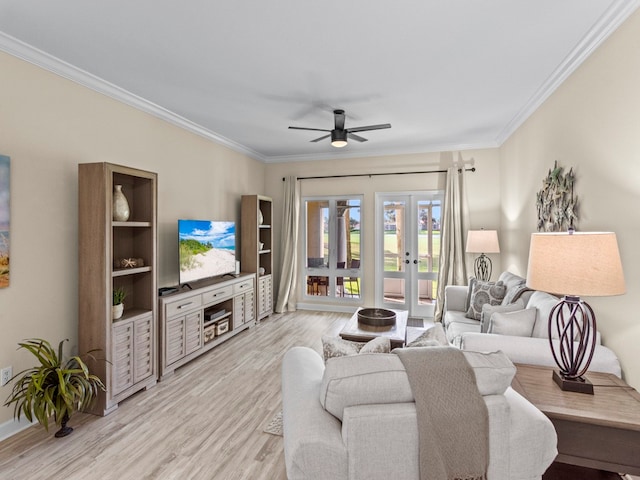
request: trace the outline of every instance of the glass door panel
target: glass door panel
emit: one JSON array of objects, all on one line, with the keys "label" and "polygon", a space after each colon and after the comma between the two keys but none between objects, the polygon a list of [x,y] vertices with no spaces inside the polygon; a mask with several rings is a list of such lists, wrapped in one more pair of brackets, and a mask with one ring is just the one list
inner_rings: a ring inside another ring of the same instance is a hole
[{"label": "glass door panel", "polygon": [[384,305],[393,304],[398,308],[406,306],[405,276],[406,268],[405,269],[406,253],[405,242],[406,234],[404,226],[405,214],[407,206],[405,201],[388,200],[383,202],[383,251],[384,258],[383,301]]},{"label": "glass door panel", "polygon": [[440,201],[435,202],[431,200],[421,200],[416,201],[417,225],[417,252],[418,268],[416,273],[417,281],[417,289],[416,296],[418,307],[426,307],[425,310],[432,309],[435,304],[437,280],[437,274],[439,262],[440,242]]},{"label": "glass door panel", "polygon": [[389,308],[406,309],[410,315],[424,317],[433,317],[437,279],[439,248],[440,199],[437,195],[423,194],[378,194],[376,202],[377,229],[376,248],[376,275],[382,277],[382,282],[377,281],[376,304]]}]

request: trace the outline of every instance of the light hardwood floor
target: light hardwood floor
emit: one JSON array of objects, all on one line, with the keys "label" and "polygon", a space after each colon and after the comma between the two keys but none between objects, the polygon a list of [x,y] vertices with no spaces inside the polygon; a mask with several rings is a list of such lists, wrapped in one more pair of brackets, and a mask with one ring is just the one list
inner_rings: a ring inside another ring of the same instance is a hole
[{"label": "light hardwood floor", "polygon": [[116,480],[267,479],[271,480],[286,479],[282,438],[262,432],[264,428],[281,408],[281,387],[280,368],[283,355],[291,346],[304,345],[321,351],[321,337],[324,333],[336,336],[349,318],[350,314],[308,312],[274,315],[176,371],[174,376],[122,402],[116,411],[105,417],[77,413],[69,424],[76,429],[69,437],[59,439],[53,438],[54,428],[48,433],[40,426],[34,426],[0,443],[0,480],[64,479],[69,480]]}]

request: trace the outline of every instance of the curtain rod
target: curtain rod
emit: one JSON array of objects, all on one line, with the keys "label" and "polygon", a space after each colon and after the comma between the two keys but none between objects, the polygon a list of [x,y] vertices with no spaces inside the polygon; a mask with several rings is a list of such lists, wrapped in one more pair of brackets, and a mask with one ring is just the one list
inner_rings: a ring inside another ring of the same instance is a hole
[{"label": "curtain rod", "polygon": [[[375,176],[396,175],[418,174],[437,173],[446,173],[448,170],[432,170],[430,171],[422,171],[400,172],[379,173],[357,174],[332,175],[322,176],[300,177],[296,180],[317,179],[338,178],[357,177],[371,177]],[[470,168],[466,168],[465,171],[476,172],[475,166]],[[458,173],[462,171],[462,169],[458,169]],[[283,182],[286,179],[283,177]]]}]

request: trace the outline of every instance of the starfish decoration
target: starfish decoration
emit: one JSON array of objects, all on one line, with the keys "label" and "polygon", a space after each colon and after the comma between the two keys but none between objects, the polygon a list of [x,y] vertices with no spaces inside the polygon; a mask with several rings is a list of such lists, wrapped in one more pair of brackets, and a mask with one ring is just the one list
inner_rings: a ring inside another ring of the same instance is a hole
[{"label": "starfish decoration", "polygon": [[137,262],[135,261],[137,260],[132,258],[122,259],[122,264],[124,268],[129,268],[136,267]]}]

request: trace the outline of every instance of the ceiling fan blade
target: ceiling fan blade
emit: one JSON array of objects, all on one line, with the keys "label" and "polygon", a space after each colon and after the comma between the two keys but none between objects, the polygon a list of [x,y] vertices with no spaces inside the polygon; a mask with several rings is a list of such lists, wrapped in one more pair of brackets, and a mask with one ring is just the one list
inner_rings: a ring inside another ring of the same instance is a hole
[{"label": "ceiling fan blade", "polygon": [[343,130],[344,129],[345,119],[345,114],[344,110],[336,109],[334,111],[335,129],[339,130]]},{"label": "ceiling fan blade", "polygon": [[348,138],[361,142],[366,142],[367,140],[366,138],[356,135],[350,132],[347,132],[347,134]]},{"label": "ceiling fan blade", "polygon": [[382,124],[366,126],[361,127],[349,128],[346,130],[349,132],[357,132],[374,130],[391,128],[391,125],[387,123],[388,124]]},{"label": "ceiling fan blade", "polygon": [[323,140],[327,138],[331,137],[331,134],[327,135],[325,135],[320,137],[313,140],[310,141],[312,142],[317,142],[321,140]]},{"label": "ceiling fan blade", "polygon": [[325,129],[312,128],[300,127],[289,126],[288,128],[291,129],[303,130],[312,131],[316,131],[331,132],[331,130]]}]

